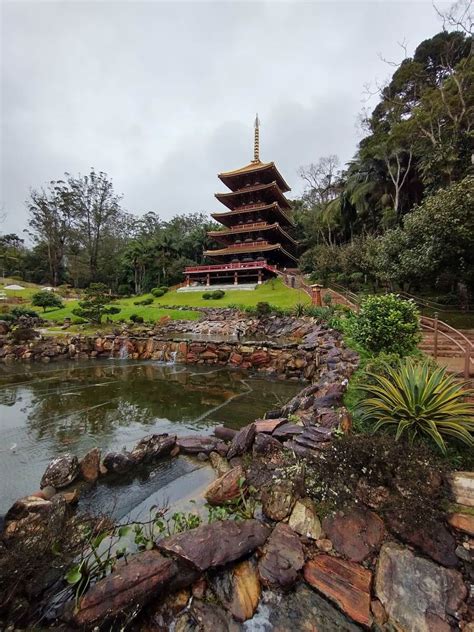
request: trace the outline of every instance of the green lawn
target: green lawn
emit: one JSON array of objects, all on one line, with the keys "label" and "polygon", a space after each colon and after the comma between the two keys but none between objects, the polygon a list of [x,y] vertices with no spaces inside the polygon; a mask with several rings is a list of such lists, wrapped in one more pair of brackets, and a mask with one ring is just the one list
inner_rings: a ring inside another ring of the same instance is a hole
[{"label": "green lawn", "polygon": [[[115,301],[114,305],[121,309],[120,313],[110,316],[113,321],[128,320],[132,314],[142,316],[145,321],[155,321],[164,316],[168,316],[173,319],[199,319],[199,313],[192,311],[169,309],[173,306],[208,307],[224,307],[234,304],[245,306],[254,306],[259,302],[268,302],[279,307],[291,307],[299,303],[310,304],[310,297],[301,290],[287,288],[279,278],[259,286],[256,290],[246,290],[228,291],[222,299],[216,300],[206,300],[202,298],[203,291],[196,292],[179,293],[175,291],[169,291],[163,297],[155,298],[148,294],[139,297],[125,298]],[[35,308],[30,304],[31,296],[41,288],[30,284],[23,290],[4,290],[4,286],[0,283],[0,291],[5,291],[8,297],[12,296],[24,299],[21,306],[34,308],[45,320],[62,322],[66,318],[74,318],[72,311],[78,304],[77,300],[65,299],[63,309],[53,309],[43,312],[41,308]],[[154,299],[153,304],[146,306],[134,305],[135,301],[150,297]],[[23,285],[28,285],[21,282],[11,281]]]},{"label": "green lawn", "polygon": [[161,305],[197,306],[208,307],[224,307],[230,305],[254,306],[259,302],[267,302],[282,308],[292,307],[299,303],[309,304],[311,302],[309,296],[302,290],[291,289],[284,285],[281,279],[277,279],[269,281],[259,286],[254,290],[228,290],[223,298],[218,300],[206,300],[202,298],[202,294],[207,290],[203,287],[200,292],[183,292],[171,291],[161,297],[154,300]]}]

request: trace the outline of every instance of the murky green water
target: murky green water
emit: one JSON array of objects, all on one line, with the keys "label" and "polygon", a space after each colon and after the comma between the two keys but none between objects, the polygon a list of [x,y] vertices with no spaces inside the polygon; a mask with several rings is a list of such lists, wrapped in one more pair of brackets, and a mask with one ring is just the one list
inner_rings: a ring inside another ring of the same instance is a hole
[{"label": "murky green water", "polygon": [[[209,433],[215,425],[224,423],[228,426],[238,428],[289,399],[302,387],[298,384],[253,378],[243,372],[221,369],[161,365],[151,362],[103,361],[51,365],[24,365],[0,366],[0,517],[14,500],[36,490],[45,468],[51,458],[67,451],[81,456],[92,447],[98,446],[104,451],[131,448],[138,439],[151,432],[167,432],[179,434]],[[196,485],[206,482],[206,476],[195,461],[181,457],[161,463],[150,472],[130,477],[120,484],[131,493],[116,495],[117,482],[100,484],[90,495],[90,502],[97,507],[113,504],[115,514],[120,517],[135,509],[157,490],[168,487],[169,497],[186,495]],[[188,481],[189,485],[174,487],[169,485],[178,479]]]}]

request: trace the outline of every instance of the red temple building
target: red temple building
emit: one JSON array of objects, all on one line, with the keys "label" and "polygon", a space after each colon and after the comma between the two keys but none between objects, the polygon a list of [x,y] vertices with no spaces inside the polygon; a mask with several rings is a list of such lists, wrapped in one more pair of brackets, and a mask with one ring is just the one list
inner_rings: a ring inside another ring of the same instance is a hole
[{"label": "red temple building", "polygon": [[263,163],[259,156],[259,121],[257,116],[255,123],[254,159],[247,165],[236,170],[221,173],[217,176],[230,191],[214,195],[229,210],[212,214],[213,218],[223,225],[222,229],[208,232],[209,236],[219,247],[204,252],[205,257],[213,262],[209,265],[193,266],[185,268],[186,287],[220,285],[260,284],[266,279],[276,275],[276,271],[297,267],[297,244],[288,231],[294,224],[289,214],[291,206],[285,195],[290,189],[273,162]]}]

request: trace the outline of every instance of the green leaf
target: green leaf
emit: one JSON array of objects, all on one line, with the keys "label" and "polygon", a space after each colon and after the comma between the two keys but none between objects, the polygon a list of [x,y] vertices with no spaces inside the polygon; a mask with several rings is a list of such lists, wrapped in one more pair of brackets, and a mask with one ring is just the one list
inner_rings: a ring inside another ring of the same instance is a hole
[{"label": "green leaf", "polygon": [[75,566],[68,571],[65,577],[66,581],[71,585],[74,585],[80,582],[83,576],[79,566]]}]

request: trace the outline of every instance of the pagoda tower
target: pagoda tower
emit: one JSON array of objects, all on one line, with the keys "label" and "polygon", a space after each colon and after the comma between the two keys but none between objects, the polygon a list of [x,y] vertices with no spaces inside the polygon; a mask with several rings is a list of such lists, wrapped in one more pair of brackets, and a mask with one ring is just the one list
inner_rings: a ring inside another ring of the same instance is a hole
[{"label": "pagoda tower", "polygon": [[297,244],[287,230],[295,225],[288,213],[292,207],[284,194],[290,189],[273,162],[264,163],[259,158],[259,120],[257,115],[255,120],[254,133],[254,158],[250,163],[238,169],[218,174],[219,179],[230,191],[214,195],[229,210],[212,214],[213,218],[223,226],[221,230],[211,231],[207,235],[220,246],[211,250],[204,251],[204,255],[214,263],[208,265],[192,266],[185,268],[186,286],[214,286],[250,284],[260,284],[267,278],[276,275],[278,270],[297,267]]}]

